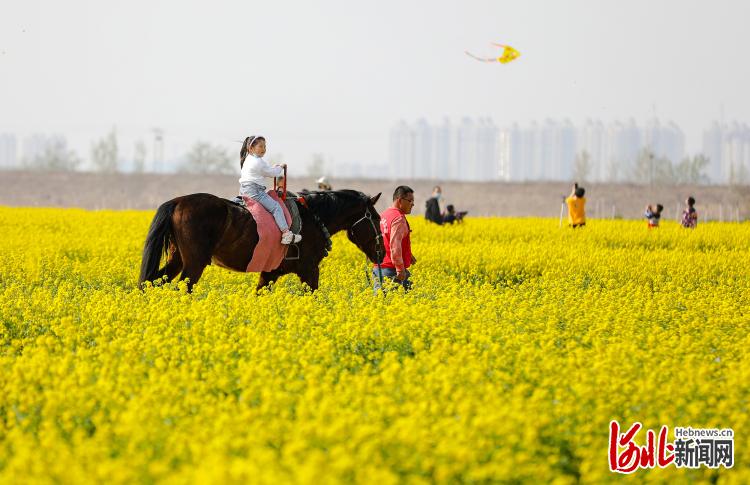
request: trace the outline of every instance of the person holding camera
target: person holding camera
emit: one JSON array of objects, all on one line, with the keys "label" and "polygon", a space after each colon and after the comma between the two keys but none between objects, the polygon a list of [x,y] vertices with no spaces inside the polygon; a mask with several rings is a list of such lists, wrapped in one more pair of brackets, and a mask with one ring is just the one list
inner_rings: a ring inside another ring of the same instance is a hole
[{"label": "person holding camera", "polygon": [[565,199],[568,209],[568,214],[569,224],[572,228],[583,227],[586,223],[585,208],[586,200],[584,196],[585,194],[585,189],[579,186],[575,183],[569,196]]}]

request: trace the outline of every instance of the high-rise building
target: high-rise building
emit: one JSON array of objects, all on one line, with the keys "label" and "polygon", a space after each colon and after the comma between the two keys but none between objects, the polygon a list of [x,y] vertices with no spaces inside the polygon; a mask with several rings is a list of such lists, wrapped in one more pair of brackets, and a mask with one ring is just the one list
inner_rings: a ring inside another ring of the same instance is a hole
[{"label": "high-rise building", "polygon": [[606,134],[603,123],[598,120],[587,119],[583,126],[579,131],[577,135],[577,155],[582,155],[584,151],[588,154],[590,166],[589,180],[598,182],[607,180],[608,168],[606,161],[605,151],[606,143]]},{"label": "high-rise building", "polygon": [[673,163],[678,163],[683,159],[685,151],[684,145],[685,145],[684,135],[681,129],[675,123],[671,121],[664,125],[656,118],[652,118],[646,124],[643,133],[643,147],[649,150],[658,158],[664,158],[669,160]]},{"label": "high-rise building", "polygon": [[[586,152],[589,158],[588,180],[597,182],[630,180],[642,150],[649,149],[656,157],[668,159],[673,164],[680,163],[685,155],[685,137],[681,129],[673,122],[662,123],[656,118],[651,119],[641,130],[632,118],[626,122],[615,121],[605,126],[600,120],[587,120],[579,131],[569,119],[560,121],[548,118],[540,123],[534,121],[524,128],[516,124],[499,129],[490,118],[473,119],[466,117],[454,126],[447,119],[440,125],[432,125],[422,118],[411,126],[403,121],[392,127],[390,139],[391,176],[398,177],[445,179],[472,181],[496,180],[511,181],[543,180],[556,181],[571,180],[576,171],[576,157]],[[747,126],[735,124],[730,127],[714,128],[704,136],[704,145],[713,147],[714,158],[719,161],[717,170],[725,180],[730,172],[750,178],[750,136]]]},{"label": "high-rise building", "polygon": [[497,180],[499,177],[499,130],[490,117],[480,118],[478,128],[478,137],[477,141],[478,147],[477,155],[478,159],[478,180]]},{"label": "high-rise building", "polygon": [[708,129],[703,132],[703,154],[708,158],[709,162],[707,170],[707,175],[712,183],[724,183],[727,179],[722,164],[722,148],[724,141],[724,126],[714,121]]},{"label": "high-rise building", "polygon": [[499,131],[496,147],[498,164],[496,170],[499,179],[509,181],[544,180],[568,180],[572,175],[575,161],[577,142],[576,130],[571,121],[567,120],[560,122],[547,118],[541,125],[533,121],[528,128],[520,128],[517,123],[510,127]]},{"label": "high-rise building", "polygon": [[391,179],[399,179],[405,177],[412,178],[414,173],[413,166],[413,138],[411,130],[405,121],[401,120],[390,130],[389,145],[389,175]]},{"label": "high-rise building", "polygon": [[468,181],[478,179],[478,129],[474,121],[470,118],[464,117],[458,127],[457,138],[455,166],[457,172],[454,177],[454,179]]},{"label": "high-rise building", "polygon": [[602,176],[599,180],[612,182],[627,180],[630,176],[636,164],[639,153],[642,148],[642,136],[634,120],[632,118],[626,123],[616,121],[609,124],[606,130],[601,171]]},{"label": "high-rise building", "polygon": [[520,158],[517,153],[519,145],[512,142],[518,137],[518,125],[514,124],[512,127],[500,130],[498,142],[499,144],[499,160],[498,175],[500,180],[505,181],[512,181],[516,175],[516,168],[512,163]]},{"label": "high-rise building", "polygon": [[745,184],[750,182],[750,129],[747,124],[734,122],[730,126],[724,143],[722,156],[723,162],[727,176],[727,183],[738,183]]},{"label": "high-rise building", "polygon": [[411,126],[402,120],[391,128],[389,140],[389,155],[390,177],[397,178],[435,179],[476,181],[487,180],[497,180],[499,176],[499,163],[498,128],[490,118],[480,118],[476,120],[467,117],[454,127],[447,118],[442,124],[432,125],[422,118]]},{"label": "high-rise building", "polygon": [[433,179],[445,179],[449,180],[454,178],[453,165],[452,161],[455,159],[455,154],[450,151],[455,145],[455,134],[449,119],[446,118],[441,125],[436,125],[433,129],[433,152],[431,174]]},{"label": "high-rise building", "polygon": [[432,173],[434,152],[433,129],[423,117],[416,122],[411,130],[413,138],[413,169],[412,178],[434,178],[435,174]]},{"label": "high-rise building", "polygon": [[17,143],[15,135],[5,133],[7,134],[0,134],[0,170],[5,169],[11,169],[18,168],[17,147]]},{"label": "high-rise building", "polygon": [[709,158],[709,165],[708,172],[711,182],[724,184],[729,183],[750,183],[750,128],[747,124],[734,121],[729,124],[713,122],[703,135],[703,154]]}]

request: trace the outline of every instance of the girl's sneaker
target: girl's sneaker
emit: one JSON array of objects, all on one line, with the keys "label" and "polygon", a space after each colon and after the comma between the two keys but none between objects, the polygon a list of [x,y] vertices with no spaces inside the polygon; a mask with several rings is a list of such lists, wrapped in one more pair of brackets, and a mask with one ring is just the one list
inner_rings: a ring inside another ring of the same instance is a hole
[{"label": "girl's sneaker", "polygon": [[283,233],[282,234],[281,243],[285,245],[287,245],[293,243],[297,243],[301,241],[302,237],[301,235],[292,233],[289,229]]}]

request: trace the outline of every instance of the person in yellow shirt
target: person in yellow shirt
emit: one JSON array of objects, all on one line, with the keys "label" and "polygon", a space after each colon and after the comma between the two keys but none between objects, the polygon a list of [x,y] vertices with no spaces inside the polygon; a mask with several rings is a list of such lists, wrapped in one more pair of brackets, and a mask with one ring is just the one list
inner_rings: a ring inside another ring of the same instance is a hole
[{"label": "person in yellow shirt", "polygon": [[569,225],[574,228],[585,226],[585,206],[586,200],[584,196],[585,194],[585,189],[581,187],[580,188],[576,182],[572,189],[570,196],[565,199],[568,209],[568,213]]}]

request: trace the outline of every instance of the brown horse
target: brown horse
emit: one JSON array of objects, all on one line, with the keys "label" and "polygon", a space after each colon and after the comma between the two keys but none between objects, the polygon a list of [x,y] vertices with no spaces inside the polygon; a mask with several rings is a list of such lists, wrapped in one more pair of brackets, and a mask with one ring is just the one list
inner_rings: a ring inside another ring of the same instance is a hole
[{"label": "brown horse", "polygon": [[[259,238],[255,221],[247,210],[229,201],[210,194],[199,193],[175,198],[161,205],[152,221],[144,247],[139,283],[143,287],[144,282],[161,279],[165,276],[170,281],[181,273],[180,280],[188,278],[188,292],[198,282],[206,266],[213,262],[219,266],[236,271],[245,272]],[[380,196],[369,197],[360,192],[349,190],[308,192],[297,201],[302,222],[302,241],[295,247],[289,247],[287,257],[276,270],[261,273],[257,288],[259,290],[285,274],[294,273],[314,291],[319,286],[319,264],[331,248],[331,235],[346,229],[348,238],[375,264],[382,262],[383,245],[379,222],[380,218],[374,206]],[[166,264],[160,268],[162,253],[166,253]]]}]

